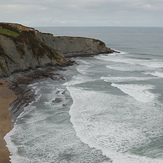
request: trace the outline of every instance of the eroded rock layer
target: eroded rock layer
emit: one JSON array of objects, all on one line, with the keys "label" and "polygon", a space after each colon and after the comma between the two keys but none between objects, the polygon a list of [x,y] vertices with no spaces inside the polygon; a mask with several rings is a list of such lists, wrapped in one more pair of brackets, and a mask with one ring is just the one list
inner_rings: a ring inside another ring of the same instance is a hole
[{"label": "eroded rock layer", "polygon": [[16,71],[23,71],[32,68],[40,67],[48,65],[54,65],[58,64],[63,66],[71,62],[64,57],[75,56],[84,55],[84,56],[92,54],[106,53],[110,53],[114,52],[114,51],[106,47],[105,43],[99,40],[87,38],[77,37],[65,37],[67,36],[59,37],[55,37],[51,34],[42,33],[38,31],[33,28],[26,27],[19,24],[9,23],[0,23],[0,76],[8,76],[12,73]]}]

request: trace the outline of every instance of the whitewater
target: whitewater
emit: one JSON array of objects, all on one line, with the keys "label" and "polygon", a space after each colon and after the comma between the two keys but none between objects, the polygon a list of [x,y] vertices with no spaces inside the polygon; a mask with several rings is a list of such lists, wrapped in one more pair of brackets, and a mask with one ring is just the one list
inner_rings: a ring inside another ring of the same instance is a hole
[{"label": "whitewater", "polygon": [[24,111],[17,119],[14,127],[5,137],[8,147],[12,155],[11,158],[11,163],[108,163],[163,163],[163,89],[162,85],[163,81],[163,58],[161,41],[163,41],[163,28],[110,28],[103,27],[95,28],[82,28],[39,28],[44,32],[49,32],[60,35],[68,35],[90,37],[101,39],[110,47],[121,52],[112,54],[102,54],[92,57],[82,57],[72,58],[77,63],[70,67],[65,67],[64,70],[57,70],[57,73],[61,74],[65,80],[62,79],[54,81],[50,79],[42,79],[28,86],[36,93],[37,99],[31,105],[24,109]]}]

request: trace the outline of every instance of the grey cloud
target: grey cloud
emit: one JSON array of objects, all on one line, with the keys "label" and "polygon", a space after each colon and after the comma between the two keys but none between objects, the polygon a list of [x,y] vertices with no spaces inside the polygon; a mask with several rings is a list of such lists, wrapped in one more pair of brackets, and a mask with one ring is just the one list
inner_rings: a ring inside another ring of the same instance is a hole
[{"label": "grey cloud", "polygon": [[100,0],[38,0],[11,0],[5,1],[7,0],[0,0],[0,9],[1,21],[5,21],[21,23],[26,25],[35,26],[67,26],[72,25],[70,26],[77,25],[81,26],[88,25],[97,26],[101,25],[108,26],[120,25],[123,26],[127,25],[128,26],[163,26],[162,20],[163,12],[163,1],[161,0]]}]

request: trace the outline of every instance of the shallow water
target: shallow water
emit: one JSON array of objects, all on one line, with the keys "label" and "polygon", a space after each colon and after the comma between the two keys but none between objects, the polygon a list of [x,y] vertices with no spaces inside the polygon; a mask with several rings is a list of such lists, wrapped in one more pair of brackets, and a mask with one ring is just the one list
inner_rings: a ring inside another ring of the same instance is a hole
[{"label": "shallow water", "polygon": [[116,163],[158,163],[163,162],[163,89],[162,85],[163,81],[163,56],[162,52],[163,32],[163,28],[41,28],[42,31],[51,32],[57,35],[72,35],[92,37],[104,40],[106,44],[122,52],[112,54],[100,55],[88,58],[81,58],[79,57],[74,59],[78,64],[74,66],[66,68],[68,71],[58,71],[65,77],[65,81],[42,80],[29,86],[37,92],[39,99],[30,106],[19,116],[13,130],[5,137],[8,147],[12,154],[11,159],[12,163],[45,163],[74,163],[78,162],[83,163],[107,163],[111,162]]}]

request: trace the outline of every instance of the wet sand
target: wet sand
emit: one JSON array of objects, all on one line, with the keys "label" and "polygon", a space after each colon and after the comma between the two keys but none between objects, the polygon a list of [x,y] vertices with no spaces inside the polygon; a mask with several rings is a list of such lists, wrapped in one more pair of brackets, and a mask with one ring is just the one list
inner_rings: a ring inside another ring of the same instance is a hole
[{"label": "wet sand", "polygon": [[4,137],[12,128],[11,117],[11,113],[9,111],[9,105],[16,99],[16,95],[14,94],[12,90],[10,90],[8,84],[6,83],[2,80],[0,80],[0,163],[10,163],[10,157],[9,159],[10,154],[6,146],[6,141],[5,143]]}]

